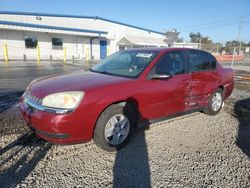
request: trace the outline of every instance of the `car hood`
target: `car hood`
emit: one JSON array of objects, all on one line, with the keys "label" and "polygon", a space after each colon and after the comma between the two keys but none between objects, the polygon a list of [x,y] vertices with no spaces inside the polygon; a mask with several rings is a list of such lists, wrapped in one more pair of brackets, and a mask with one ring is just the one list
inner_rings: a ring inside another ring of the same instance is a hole
[{"label": "car hood", "polygon": [[123,77],[120,77],[103,74],[91,72],[89,71],[78,71],[70,73],[51,76],[38,79],[31,83],[28,89],[30,93],[34,95],[37,97],[41,98],[45,97],[45,96],[53,93],[69,91],[86,91],[100,87],[103,87],[109,85],[125,82],[133,79],[131,79]]}]

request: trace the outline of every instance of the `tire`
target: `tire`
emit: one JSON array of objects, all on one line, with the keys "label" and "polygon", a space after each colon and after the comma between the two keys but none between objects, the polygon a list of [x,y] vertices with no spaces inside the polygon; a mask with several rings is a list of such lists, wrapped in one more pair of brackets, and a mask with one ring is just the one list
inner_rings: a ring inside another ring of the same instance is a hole
[{"label": "tire", "polygon": [[208,115],[215,115],[219,113],[223,105],[223,90],[220,88],[218,89],[214,92],[212,94],[209,98],[208,101],[208,106],[204,109],[204,113],[206,113]]},{"label": "tire", "polygon": [[96,125],[94,132],[94,141],[98,146],[107,151],[114,151],[118,150],[126,145],[132,136],[134,132],[135,122],[136,117],[131,108],[132,107],[125,106],[125,107],[118,105],[112,105],[105,110],[104,110],[98,119]]}]

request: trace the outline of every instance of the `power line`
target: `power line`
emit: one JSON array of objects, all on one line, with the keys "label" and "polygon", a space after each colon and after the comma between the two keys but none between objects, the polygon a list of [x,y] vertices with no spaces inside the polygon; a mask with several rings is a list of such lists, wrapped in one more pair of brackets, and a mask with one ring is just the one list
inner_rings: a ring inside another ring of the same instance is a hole
[{"label": "power line", "polygon": [[[209,26],[205,27],[195,28],[183,30],[178,31],[180,32],[189,32],[195,30],[204,30],[217,28],[231,25],[237,25],[240,23],[238,22],[233,22],[229,23],[223,24],[218,24],[213,26]],[[250,23],[250,19],[249,21],[245,21],[244,23]]]},{"label": "power line", "polygon": [[186,26],[178,27],[177,28],[181,29],[190,28],[204,26],[211,25],[220,24],[224,24],[228,22],[228,21],[233,22],[231,21],[236,21],[236,19],[239,23],[241,20],[247,19],[249,18],[243,17],[238,17],[236,18],[230,18],[221,20],[213,21],[205,23],[198,24]]},{"label": "power line", "polygon": [[[180,29],[182,31],[187,31],[196,29],[197,30],[201,28],[201,29],[206,28],[211,28],[220,26],[229,25],[233,25],[237,23],[238,25],[241,22],[248,23],[250,20],[249,18],[243,17],[239,17],[235,18],[227,19],[216,21],[210,22],[199,24],[192,25],[180,27],[175,27],[179,30]],[[164,29],[164,31],[166,31],[169,29]]]}]

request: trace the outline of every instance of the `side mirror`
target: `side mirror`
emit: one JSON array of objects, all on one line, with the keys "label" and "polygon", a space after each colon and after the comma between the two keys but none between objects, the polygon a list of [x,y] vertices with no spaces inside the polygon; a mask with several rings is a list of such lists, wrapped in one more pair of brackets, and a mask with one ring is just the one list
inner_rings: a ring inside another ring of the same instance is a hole
[{"label": "side mirror", "polygon": [[173,77],[169,74],[153,74],[151,77],[151,79],[168,79]]}]

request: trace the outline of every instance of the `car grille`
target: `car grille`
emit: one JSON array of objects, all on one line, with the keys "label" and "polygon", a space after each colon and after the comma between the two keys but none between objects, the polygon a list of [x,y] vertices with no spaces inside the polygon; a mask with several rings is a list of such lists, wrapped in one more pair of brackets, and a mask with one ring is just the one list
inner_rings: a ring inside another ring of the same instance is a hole
[{"label": "car grille", "polygon": [[30,100],[33,102],[41,105],[42,103],[42,99],[39,98],[33,95],[30,95],[32,94],[28,91],[26,91],[25,95],[25,99]]}]

